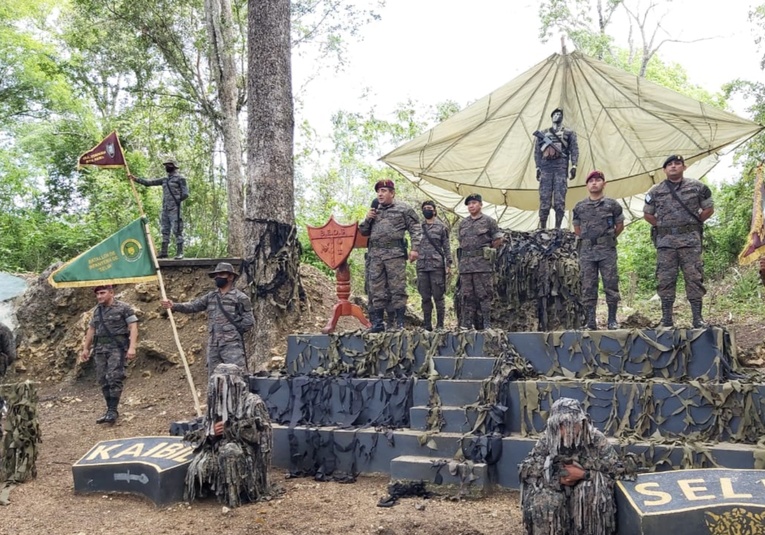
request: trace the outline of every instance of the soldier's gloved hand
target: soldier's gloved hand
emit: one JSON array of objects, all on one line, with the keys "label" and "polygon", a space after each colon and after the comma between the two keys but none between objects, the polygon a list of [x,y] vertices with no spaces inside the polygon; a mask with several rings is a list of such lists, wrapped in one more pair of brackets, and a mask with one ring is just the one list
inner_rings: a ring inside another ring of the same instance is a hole
[{"label": "soldier's gloved hand", "polygon": [[539,181],[540,181],[541,175],[541,171],[538,167],[536,170],[536,180]]},{"label": "soldier's gloved hand", "polygon": [[571,180],[575,179],[576,175],[576,166],[573,166],[572,168],[571,166],[569,180]]},{"label": "soldier's gloved hand", "polygon": [[132,174],[127,174],[128,178],[132,181],[133,181],[137,178]]}]

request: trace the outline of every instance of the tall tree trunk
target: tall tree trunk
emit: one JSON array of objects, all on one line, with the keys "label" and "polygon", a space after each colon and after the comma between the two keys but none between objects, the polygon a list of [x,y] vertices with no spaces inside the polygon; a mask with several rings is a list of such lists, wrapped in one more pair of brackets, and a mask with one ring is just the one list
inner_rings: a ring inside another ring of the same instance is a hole
[{"label": "tall tree trunk", "polygon": [[245,254],[257,326],[252,341],[250,355],[255,363],[265,361],[275,344],[272,333],[276,325],[297,308],[300,284],[298,279],[299,251],[294,213],[293,150],[294,123],[291,78],[290,21],[290,0],[248,0],[248,41],[249,45],[248,78],[248,186],[246,191]]},{"label": "tall tree trunk", "polygon": [[240,75],[237,70],[235,55],[235,29],[231,4],[230,0],[205,0],[206,25],[210,42],[210,70],[217,87],[218,99],[220,107],[220,130],[222,135],[226,164],[229,222],[228,245],[228,255],[233,256],[244,256],[244,200],[242,150],[241,134],[238,121],[239,111],[239,90],[237,85]]}]

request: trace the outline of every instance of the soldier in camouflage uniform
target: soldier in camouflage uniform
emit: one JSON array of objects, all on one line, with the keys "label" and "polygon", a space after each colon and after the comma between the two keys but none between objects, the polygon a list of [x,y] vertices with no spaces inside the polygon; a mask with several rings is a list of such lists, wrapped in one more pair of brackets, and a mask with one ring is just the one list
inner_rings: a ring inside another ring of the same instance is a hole
[{"label": "soldier in camouflage uniform", "polygon": [[16,345],[15,338],[11,329],[0,321],[0,377],[3,377],[7,369],[16,359]]},{"label": "soldier in camouflage uniform", "polygon": [[377,208],[371,208],[364,221],[359,224],[359,231],[364,236],[368,236],[368,268],[367,272],[369,297],[369,313],[372,324],[370,332],[376,333],[385,331],[384,316],[388,304],[395,312],[395,328],[403,329],[405,308],[407,303],[406,280],[406,267],[407,253],[405,235],[408,231],[412,244],[408,257],[411,263],[417,260],[421,239],[421,229],[416,213],[409,205],[395,200],[395,186],[392,180],[381,180],[376,183],[375,189],[379,203]]},{"label": "soldier in camouflage uniform", "polygon": [[189,192],[186,178],[179,174],[176,160],[170,156],[162,163],[168,175],[167,177],[148,180],[136,177],[132,174],[128,175],[130,179],[144,186],[162,186],[163,192],[162,208],[160,221],[162,240],[161,248],[158,258],[167,258],[171,233],[176,237],[176,259],[182,259],[184,254],[183,223],[181,205],[189,196]]},{"label": "soldier in camouflage uniform", "polygon": [[573,211],[573,223],[575,234],[580,237],[579,260],[583,302],[586,313],[586,328],[597,331],[596,311],[598,287],[598,273],[602,277],[608,309],[608,329],[618,329],[616,314],[620,297],[618,285],[617,253],[616,249],[617,237],[624,229],[624,219],[622,206],[616,201],[604,195],[605,179],[602,171],[594,170],[585,178],[589,196],[577,203]]},{"label": "soldier in camouflage uniform", "polygon": [[673,308],[676,292],[678,268],[682,269],[687,295],[692,311],[694,328],[706,327],[702,314],[702,300],[706,291],[703,285],[702,239],[703,224],[715,211],[710,189],[700,181],[682,176],[686,167],[682,156],[672,155],[665,160],[663,167],[667,180],[653,186],[645,196],[644,217],[653,227],[652,231],[657,249],[657,268],[658,294],[661,300],[662,312],[661,326],[673,327]]},{"label": "soldier in camouflage uniform", "polygon": [[[466,328],[491,329],[491,305],[494,294],[494,267],[495,249],[501,245],[503,236],[495,220],[482,213],[482,198],[480,194],[470,194],[465,201],[470,215],[459,222],[457,233],[459,246],[458,256],[459,264],[461,312],[460,326]],[[480,309],[484,324],[478,325],[476,319],[476,311]]]},{"label": "soldier in camouflage uniform", "polygon": [[616,508],[614,493],[615,479],[625,472],[615,451],[602,433],[593,426],[579,402],[569,398],[561,398],[553,403],[545,430],[530,453],[520,465],[521,505],[526,535],[609,535],[616,532],[615,512]]},{"label": "soldier in camouflage uniform", "polygon": [[[534,154],[536,169],[536,177],[540,184],[539,188],[540,198],[540,228],[545,228],[552,204],[555,211],[555,228],[560,230],[565,210],[565,199],[567,191],[567,185],[566,178],[573,180],[576,175],[576,168],[578,161],[578,146],[576,133],[562,125],[563,117],[563,111],[559,107],[551,113],[553,124],[548,130],[533,132],[536,139]],[[572,167],[569,172],[569,161]]]},{"label": "soldier in camouflage uniform", "polygon": [[93,345],[95,359],[97,378],[106,402],[107,409],[104,415],[95,421],[99,424],[105,423],[114,424],[119,415],[117,410],[123,389],[125,374],[125,359],[130,360],[135,359],[138,333],[138,320],[132,307],[126,303],[114,299],[114,288],[110,285],[104,285],[93,288],[98,304],[95,308],[86,333],[81,354],[81,362],[89,361]]},{"label": "soldier in camouflage uniform", "polygon": [[207,312],[209,334],[207,352],[207,361],[208,375],[213,373],[217,365],[225,363],[237,365],[244,370],[248,370],[244,334],[253,328],[255,322],[250,298],[234,286],[237,276],[231,263],[220,262],[213,271],[207,275],[215,280],[216,289],[192,301],[184,303],[174,303],[170,300],[160,301],[163,307],[179,313],[188,313]]},{"label": "soldier in camouflage uniform", "polygon": [[448,227],[436,217],[436,207],[433,201],[427,199],[421,206],[423,216],[425,220],[422,224],[422,232],[423,236],[420,244],[419,257],[417,261],[417,277],[418,291],[421,296],[424,321],[424,328],[429,331],[433,330],[432,321],[433,304],[435,301],[436,315],[436,329],[444,329],[445,304],[444,297],[446,286],[446,277],[451,269],[452,262]]}]

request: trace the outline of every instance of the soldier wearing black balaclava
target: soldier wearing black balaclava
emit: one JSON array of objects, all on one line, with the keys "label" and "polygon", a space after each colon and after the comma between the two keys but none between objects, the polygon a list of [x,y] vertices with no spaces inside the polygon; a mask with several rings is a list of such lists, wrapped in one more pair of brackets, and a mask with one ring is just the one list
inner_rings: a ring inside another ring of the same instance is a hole
[{"label": "soldier wearing black balaclava", "polygon": [[[567,178],[572,181],[576,176],[576,168],[578,161],[578,147],[576,133],[563,126],[563,110],[557,107],[551,114],[553,125],[546,130],[533,132],[536,140],[534,154],[536,169],[536,177],[539,182],[540,204],[540,228],[546,228],[551,205],[555,211],[555,228],[560,229],[565,211],[565,199],[567,191]],[[571,166],[569,171],[569,162]]]}]

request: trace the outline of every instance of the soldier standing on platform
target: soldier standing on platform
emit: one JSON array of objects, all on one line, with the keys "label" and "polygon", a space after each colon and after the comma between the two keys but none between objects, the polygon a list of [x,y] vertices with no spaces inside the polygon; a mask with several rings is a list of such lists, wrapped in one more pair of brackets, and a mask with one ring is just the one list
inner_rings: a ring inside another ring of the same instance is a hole
[{"label": "soldier standing on platform", "polygon": [[417,215],[409,205],[395,200],[395,186],[392,180],[379,180],[375,186],[378,204],[376,208],[371,208],[364,221],[359,224],[360,235],[369,236],[368,247],[368,269],[369,313],[372,326],[369,332],[376,333],[385,331],[384,317],[385,311],[389,304],[395,312],[395,328],[403,329],[405,309],[407,304],[406,279],[407,248],[404,234],[408,232],[411,239],[411,250],[408,255],[410,262],[417,261],[421,238],[421,229]]},{"label": "soldier standing on platform", "polygon": [[[494,294],[494,261],[496,254],[494,250],[501,245],[503,236],[495,220],[482,213],[482,198],[480,194],[475,193],[468,196],[465,201],[470,215],[459,222],[458,239],[460,248],[458,252],[460,283],[461,315],[460,326],[466,328],[475,328],[491,329],[491,305]],[[483,326],[476,325],[475,317],[477,310],[481,311],[483,319]]]},{"label": "soldier standing on platform", "polygon": [[[576,168],[578,161],[578,146],[576,133],[562,125],[563,117],[563,111],[558,107],[551,114],[553,125],[547,130],[533,132],[536,139],[534,154],[536,169],[536,177],[539,182],[540,206],[540,228],[546,228],[548,216],[552,205],[555,211],[555,228],[560,230],[565,210],[565,199],[567,191],[567,184],[566,179],[573,180],[576,175]],[[572,165],[569,171],[569,161]]]},{"label": "soldier standing on platform", "polygon": [[596,312],[598,289],[598,273],[602,277],[608,309],[608,329],[619,329],[616,316],[619,299],[616,239],[624,228],[624,219],[622,206],[616,201],[604,195],[605,179],[602,171],[594,170],[586,177],[586,186],[590,196],[577,203],[573,211],[573,223],[575,234],[580,237],[579,261],[580,265],[583,303],[586,311],[586,329],[597,330]]},{"label": "soldier standing on platform", "polygon": [[160,301],[163,307],[179,313],[194,313],[206,311],[208,316],[208,328],[209,334],[207,352],[208,376],[212,374],[218,364],[233,364],[246,371],[248,371],[244,334],[252,328],[255,322],[250,298],[234,286],[237,276],[231,263],[220,262],[213,271],[207,275],[215,280],[216,289],[192,301],[184,303],[174,303],[170,300]]},{"label": "soldier standing on platform", "polygon": [[123,389],[125,374],[125,359],[130,360],[135,359],[138,333],[138,320],[131,306],[114,298],[114,289],[112,285],[104,285],[93,288],[98,304],[93,312],[83,344],[80,361],[85,362],[90,359],[91,350],[95,344],[95,359],[97,378],[106,402],[107,409],[104,415],[95,421],[99,424],[105,423],[114,424],[119,415],[117,410]]},{"label": "soldier standing on platform", "polygon": [[148,180],[136,177],[132,174],[128,175],[130,179],[144,186],[162,186],[163,192],[162,208],[160,221],[162,239],[161,250],[156,258],[167,258],[171,232],[176,238],[176,259],[182,259],[184,255],[183,223],[181,207],[181,203],[187,199],[189,194],[186,178],[177,173],[178,169],[176,160],[171,157],[165,160],[163,164],[168,175],[167,177]]},{"label": "soldier standing on platform", "polygon": [[666,180],[653,186],[645,196],[644,217],[653,227],[652,234],[657,251],[657,268],[658,294],[661,300],[662,312],[661,326],[674,327],[673,308],[675,299],[678,268],[683,270],[687,297],[692,311],[694,328],[707,327],[702,315],[702,300],[706,291],[703,284],[702,240],[704,223],[714,212],[714,204],[709,187],[697,180],[683,177],[686,167],[682,156],[670,155],[663,164]]},{"label": "soldier standing on platform", "polygon": [[432,318],[433,304],[435,301],[436,317],[436,329],[444,329],[445,304],[444,297],[446,286],[446,277],[450,272],[452,262],[450,246],[449,233],[447,226],[436,217],[436,207],[433,201],[427,199],[421,206],[423,216],[426,220],[422,224],[422,231],[423,237],[421,241],[419,255],[417,262],[417,277],[418,291],[421,295],[424,324],[424,328],[429,331],[433,331]]}]

